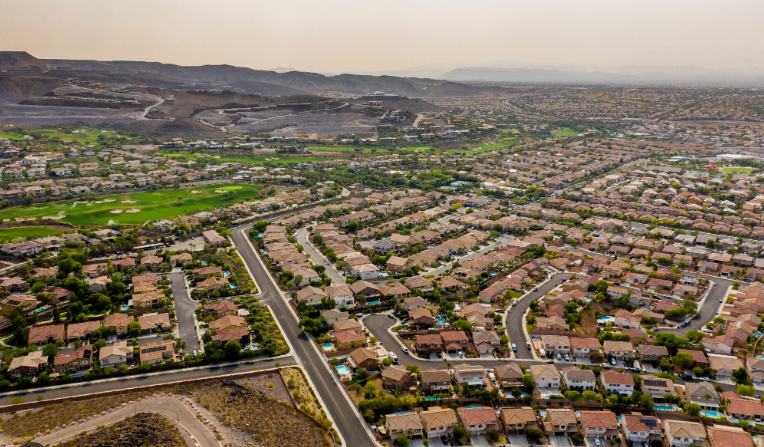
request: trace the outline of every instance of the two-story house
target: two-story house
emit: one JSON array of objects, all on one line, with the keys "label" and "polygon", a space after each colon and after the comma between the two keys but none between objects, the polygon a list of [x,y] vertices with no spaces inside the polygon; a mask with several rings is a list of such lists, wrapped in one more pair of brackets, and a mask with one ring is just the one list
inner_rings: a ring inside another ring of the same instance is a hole
[{"label": "two-story house", "polygon": [[634,413],[630,414],[624,414],[621,421],[624,435],[627,441],[636,445],[650,444],[655,440],[662,440],[663,434],[659,419],[653,416],[646,416],[639,413]]},{"label": "two-story house", "polygon": [[522,407],[518,408],[501,408],[499,416],[505,431],[508,434],[513,434],[524,433],[526,429],[539,429],[538,421],[534,409],[530,407]]},{"label": "two-story house", "polygon": [[554,365],[548,364],[544,364],[540,365],[533,365],[529,368],[533,376],[536,387],[541,391],[548,391],[559,390],[560,386],[560,376]]},{"label": "two-story house", "polygon": [[478,389],[482,389],[486,387],[486,372],[484,367],[476,365],[460,364],[453,367],[453,373],[454,379],[459,386],[465,383],[472,388]]},{"label": "two-story house", "polygon": [[619,394],[629,396],[633,395],[635,383],[632,375],[609,370],[603,370],[600,375],[600,380],[608,394]]},{"label": "two-story house", "polygon": [[608,410],[602,411],[580,411],[581,426],[587,438],[602,438],[608,440],[618,438],[620,435],[618,419],[614,413]]},{"label": "two-story house", "polygon": [[495,410],[491,407],[474,407],[461,407],[457,409],[457,413],[462,424],[470,436],[484,434],[488,430],[496,430],[498,426],[497,416]]},{"label": "two-story house", "polygon": [[663,420],[663,426],[665,435],[670,447],[681,447],[702,446],[706,446],[707,437],[705,428],[703,424],[695,422],[691,422],[670,420]]},{"label": "two-story house", "polygon": [[576,367],[570,367],[562,370],[562,375],[566,385],[568,388],[579,391],[596,390],[596,375],[590,370],[583,370]]},{"label": "two-story house", "polygon": [[453,433],[454,429],[458,424],[458,420],[456,412],[449,408],[435,408],[424,411],[419,414],[422,422],[425,435],[427,438],[450,437]]}]

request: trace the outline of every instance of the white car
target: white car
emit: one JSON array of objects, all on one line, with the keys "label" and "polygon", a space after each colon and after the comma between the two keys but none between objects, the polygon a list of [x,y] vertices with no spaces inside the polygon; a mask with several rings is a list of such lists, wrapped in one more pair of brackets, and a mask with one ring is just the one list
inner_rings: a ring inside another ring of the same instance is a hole
[{"label": "white car", "polygon": [[600,446],[601,444],[600,440],[597,438],[595,438],[594,443],[596,446]]},{"label": "white car", "polygon": [[388,352],[388,356],[393,362],[394,363],[398,363],[398,359],[397,355],[394,352],[390,351],[392,352]]},{"label": "white car", "polygon": [[404,353],[408,354],[409,352],[408,348],[406,347],[401,347],[401,349]]}]

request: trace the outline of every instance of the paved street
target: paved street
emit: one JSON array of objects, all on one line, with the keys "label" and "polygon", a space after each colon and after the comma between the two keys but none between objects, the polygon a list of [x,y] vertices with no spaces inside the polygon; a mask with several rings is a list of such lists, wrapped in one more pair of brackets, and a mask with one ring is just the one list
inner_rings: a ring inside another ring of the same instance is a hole
[{"label": "paved street", "polygon": [[431,270],[426,270],[421,274],[426,275],[433,275],[438,276],[447,270],[450,269],[454,262],[459,262],[460,264],[486,253],[498,247],[503,246],[516,239],[512,236],[508,235],[502,235],[488,245],[480,248],[479,250],[470,252],[452,262],[447,263],[441,266]]},{"label": "paved street", "polygon": [[517,350],[514,355],[518,359],[533,359],[531,351],[526,346],[527,339],[524,329],[526,325],[524,314],[532,301],[536,301],[571,277],[571,273],[558,273],[552,275],[548,281],[538,287],[536,291],[532,291],[515,301],[512,307],[507,313],[505,325],[511,343],[517,344]]},{"label": "paved street", "polygon": [[239,252],[262,293],[261,301],[271,307],[293,349],[293,353],[301,362],[328,414],[343,437],[347,446],[371,447],[375,445],[367,432],[367,426],[356,417],[357,409],[349,403],[336,378],[330,370],[326,358],[319,352],[315,343],[296,326],[298,321],[260,261],[247,240],[248,227],[237,227],[232,230],[234,245]]},{"label": "paved street", "polygon": [[127,391],[131,388],[165,384],[212,377],[220,377],[232,374],[248,372],[254,368],[265,369],[275,368],[277,363],[280,367],[297,365],[291,357],[287,356],[283,358],[254,361],[250,360],[227,364],[219,364],[193,368],[170,370],[140,375],[134,375],[60,385],[0,394],[0,406],[10,405],[12,397],[23,397],[26,402],[31,402],[41,395],[48,399],[75,397],[95,393],[119,390]]},{"label": "paved street", "polygon": [[185,342],[185,353],[192,353],[201,349],[196,327],[195,322],[195,313],[196,303],[190,299],[185,281],[185,274],[182,272],[174,272],[167,275],[171,282],[172,289],[180,338]]},{"label": "paved street", "polygon": [[721,304],[720,301],[726,298],[726,293],[735,281],[715,277],[705,276],[703,277],[715,283],[702,305],[698,310],[698,314],[692,319],[689,325],[683,328],[673,328],[669,329],[663,328],[654,329],[659,332],[670,332],[683,337],[689,330],[698,330],[714,318]]},{"label": "paved street", "polygon": [[346,283],[344,278],[334,265],[329,262],[318,249],[314,246],[312,242],[308,240],[308,232],[306,228],[297,230],[296,235],[298,243],[304,247],[304,252],[310,255],[310,260],[315,264],[320,265],[324,265],[326,268],[325,274],[332,280],[332,285],[342,285]]}]

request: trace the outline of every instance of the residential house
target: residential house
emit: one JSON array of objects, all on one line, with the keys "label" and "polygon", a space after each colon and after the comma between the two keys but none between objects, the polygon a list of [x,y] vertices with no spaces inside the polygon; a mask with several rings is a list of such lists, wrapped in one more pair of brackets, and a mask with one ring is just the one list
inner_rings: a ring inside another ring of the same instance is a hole
[{"label": "residential house", "polygon": [[42,351],[34,351],[22,356],[18,356],[13,358],[8,368],[7,373],[10,378],[31,377],[35,377],[48,365],[48,358],[44,355]]},{"label": "residential house", "polygon": [[472,388],[478,389],[482,389],[486,387],[486,373],[484,367],[476,365],[460,364],[453,367],[453,375],[455,380],[458,385],[466,384]]},{"label": "residential house", "polygon": [[569,367],[562,370],[562,375],[566,385],[568,388],[583,392],[589,390],[595,391],[596,387],[596,377],[591,370],[583,370],[576,367]]},{"label": "residential house", "polygon": [[93,359],[93,345],[82,345],[73,352],[69,354],[57,354],[53,363],[54,372],[61,374],[75,374],[81,371],[85,371],[90,369]]},{"label": "residential house", "polygon": [[600,411],[580,411],[581,426],[584,432],[585,437],[590,438],[602,438],[608,440],[615,439],[620,436],[619,423],[615,414],[608,410]]},{"label": "residential house", "polygon": [[473,343],[477,352],[480,354],[491,354],[500,349],[501,345],[500,339],[495,331],[481,331],[477,332],[473,332]]},{"label": "residential house", "polygon": [[442,408],[433,408],[419,413],[423,425],[426,438],[433,438],[450,437],[453,433],[454,429],[458,424],[458,418],[456,412],[450,408],[446,409]]},{"label": "residential house", "polygon": [[105,346],[99,350],[99,363],[102,369],[110,367],[114,368],[132,361],[133,357],[133,346],[128,346],[126,341],[118,341],[113,344]]},{"label": "residential house", "polygon": [[337,346],[337,350],[345,350],[357,348],[365,346],[367,342],[365,334],[350,330],[346,331],[338,332],[335,333],[335,339]]},{"label": "residential house", "polygon": [[494,373],[498,386],[505,389],[522,386],[523,382],[522,381],[523,372],[516,363],[506,363],[508,364],[499,365],[494,368]]},{"label": "residential house", "polygon": [[405,366],[392,365],[392,366],[386,368],[380,373],[383,381],[383,387],[386,389],[397,389],[404,390],[414,385],[415,379],[412,373],[407,370]]},{"label": "residential house", "polygon": [[59,343],[65,341],[64,330],[64,324],[52,324],[54,325],[35,326],[29,327],[28,340],[28,344],[32,345],[43,346],[49,343]]},{"label": "residential house", "polygon": [[151,365],[158,364],[163,361],[174,360],[174,340],[163,340],[145,344],[139,346],[139,359],[141,363],[147,363]]},{"label": "residential house", "polygon": [[448,370],[424,369],[420,371],[419,378],[420,386],[425,393],[431,394],[435,393],[446,392],[451,389],[451,376]]},{"label": "residential house", "polygon": [[350,364],[354,369],[363,368],[369,371],[380,370],[381,364],[376,351],[364,347],[353,350],[350,354],[349,359]]},{"label": "residential house", "polygon": [[718,411],[720,406],[719,395],[712,384],[708,382],[694,382],[686,381],[684,392],[686,401],[698,404],[705,410]]},{"label": "residential house", "polygon": [[539,429],[538,421],[534,409],[530,407],[521,407],[519,408],[501,408],[500,410],[499,417],[506,433],[509,434],[516,434],[523,433],[528,429]]},{"label": "residential house", "polygon": [[530,367],[530,371],[533,376],[536,387],[541,391],[556,390],[560,390],[560,376],[555,366],[548,364],[544,364],[540,365],[533,365]]},{"label": "residential house", "polygon": [[492,407],[485,407],[471,406],[469,407],[458,407],[457,412],[462,424],[470,436],[483,435],[488,430],[495,430],[499,427],[496,413]]},{"label": "residential house", "polygon": [[663,419],[663,426],[666,439],[670,447],[682,447],[705,446],[707,437],[705,428],[703,424],[695,422],[690,422],[684,421]]},{"label": "residential house", "polygon": [[707,428],[707,438],[711,446],[716,447],[753,447],[754,445],[751,434],[739,427],[733,427],[714,425]]},{"label": "residential house", "polygon": [[634,443],[631,445],[647,445],[652,443],[652,441],[662,441],[663,435],[659,419],[653,416],[647,416],[640,413],[623,414],[621,421],[624,436],[629,443]]},{"label": "residential house", "polygon": [[423,435],[424,426],[419,414],[415,412],[406,412],[404,413],[389,414],[385,416],[385,426],[391,439],[395,439],[402,434],[408,438],[419,437]]},{"label": "residential house", "polygon": [[546,411],[544,423],[544,430],[548,435],[562,436],[574,434],[579,432],[576,414],[570,409],[547,409]]},{"label": "residential house", "polygon": [[642,380],[642,390],[643,394],[648,394],[656,398],[663,398],[663,394],[676,395],[674,388],[673,381],[670,379],[663,378],[652,375],[643,375]]},{"label": "residential house", "polygon": [[715,377],[717,381],[724,380],[731,382],[733,381],[733,372],[745,366],[742,361],[736,357],[716,355],[709,355],[710,366],[715,372]]},{"label": "residential house", "polygon": [[634,380],[632,375],[609,370],[603,370],[600,375],[600,380],[608,394],[618,394],[630,396],[634,393]]},{"label": "residential house", "polygon": [[589,359],[593,356],[602,356],[602,347],[599,340],[593,337],[574,337],[570,339],[570,345],[573,355],[577,359]]},{"label": "residential house", "polygon": [[338,286],[334,286],[326,287],[325,291],[327,296],[333,300],[338,307],[353,307],[355,304],[355,300],[353,292],[347,285],[342,285]]}]

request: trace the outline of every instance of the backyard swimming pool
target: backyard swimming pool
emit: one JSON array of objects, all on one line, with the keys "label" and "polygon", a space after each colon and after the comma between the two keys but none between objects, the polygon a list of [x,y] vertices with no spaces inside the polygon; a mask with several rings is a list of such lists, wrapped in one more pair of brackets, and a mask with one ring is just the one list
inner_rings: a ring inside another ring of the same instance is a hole
[{"label": "backyard swimming pool", "polygon": [[344,365],[338,365],[337,368],[338,373],[342,376],[349,375],[350,375],[350,370]]},{"label": "backyard swimming pool", "polygon": [[673,405],[654,405],[654,407],[652,407],[656,410],[663,411],[676,411],[676,409],[677,407]]},{"label": "backyard swimming pool", "polygon": [[333,347],[334,346],[330,343],[327,343],[323,344],[323,350],[326,351],[331,351]]},{"label": "backyard swimming pool", "polygon": [[701,413],[706,416],[712,418],[716,418],[720,416],[721,415],[719,412],[710,410],[703,410]]}]

